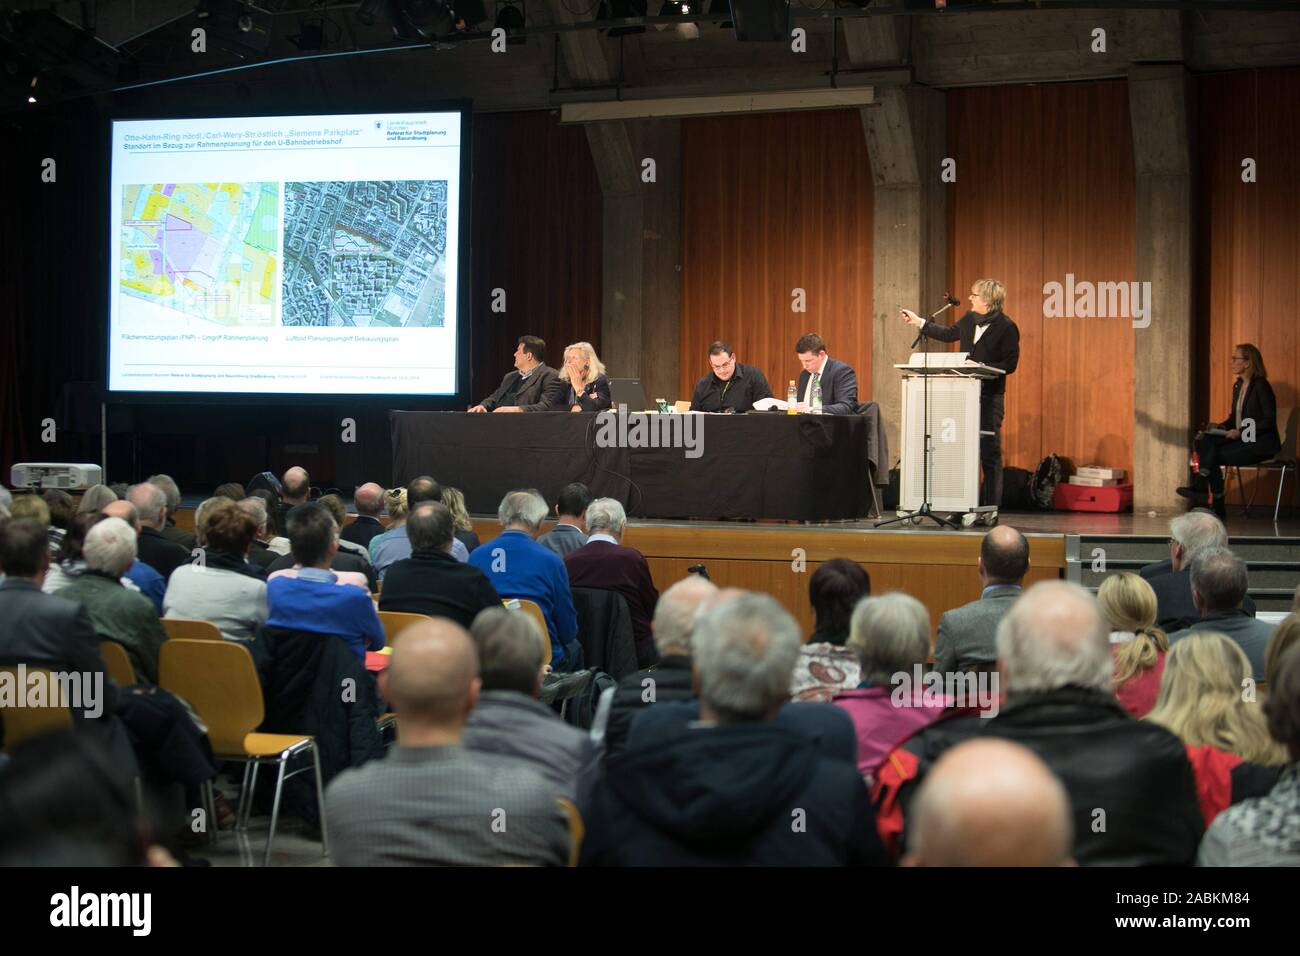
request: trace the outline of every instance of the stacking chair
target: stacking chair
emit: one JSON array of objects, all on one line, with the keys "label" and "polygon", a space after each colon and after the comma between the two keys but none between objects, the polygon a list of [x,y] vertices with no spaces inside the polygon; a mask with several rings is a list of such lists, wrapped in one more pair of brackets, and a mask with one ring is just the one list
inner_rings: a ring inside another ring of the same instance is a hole
[{"label": "stacking chair", "polygon": [[385,644],[391,646],[398,634],[410,625],[423,621],[430,621],[434,619],[427,615],[417,613],[385,611],[380,610],[378,614],[384,630]]},{"label": "stacking chair", "polygon": [[[245,767],[236,825],[245,828],[251,814],[258,766],[271,763],[279,768],[263,865],[269,867],[288,761],[300,754],[311,752],[316,781],[316,794],[319,808],[323,855],[328,855],[328,838],[319,755],[312,736],[254,732],[264,719],[264,702],[253,659],[247,648],[236,642],[171,638],[161,646],[160,685],[188,701],[208,727],[209,739],[218,761],[241,762]],[[215,828],[215,814],[209,817]],[[288,776],[306,771],[305,767]]]},{"label": "stacking chair", "polygon": [[[59,730],[72,729],[73,725],[72,715],[67,707],[28,707],[25,700],[20,700],[12,706],[0,704],[0,713],[4,726],[4,753],[10,753],[26,740]],[[46,668],[27,666],[25,672],[28,679],[35,675],[41,675],[47,689],[53,686],[51,671]],[[18,665],[0,667],[0,675],[8,675],[8,683],[22,691],[26,690],[18,681]]]},{"label": "stacking chair", "polygon": [[534,619],[543,640],[543,666],[550,663],[552,658],[552,644],[544,613],[536,602],[527,599],[513,598],[503,599],[503,605],[509,609],[522,611]]},{"label": "stacking chair", "polygon": [[163,617],[161,622],[169,640],[181,639],[192,640],[223,641],[224,639],[218,627],[211,622],[201,620]]},{"label": "stacking chair", "polygon": [[[1286,476],[1291,471],[1300,488],[1300,474],[1297,470],[1297,427],[1300,423],[1300,409],[1278,409],[1278,421],[1283,444],[1273,459],[1248,465],[1225,465],[1225,501],[1226,497],[1226,481],[1234,469],[1243,514],[1248,518],[1259,489],[1261,471],[1274,471],[1278,473],[1278,479],[1273,522],[1277,523]],[[1254,470],[1256,477],[1249,501],[1246,500],[1244,483],[1241,474],[1242,468]]]},{"label": "stacking chair", "polygon": [[566,798],[558,798],[558,802],[567,820],[570,837],[570,844],[569,867],[577,867],[580,857],[581,846],[585,836],[585,827],[579,810],[573,802]]},{"label": "stacking chair", "polygon": [[100,646],[102,655],[108,673],[115,683],[121,686],[128,686],[137,683],[138,679],[135,673],[127,651],[123,645],[113,640],[102,640]]}]

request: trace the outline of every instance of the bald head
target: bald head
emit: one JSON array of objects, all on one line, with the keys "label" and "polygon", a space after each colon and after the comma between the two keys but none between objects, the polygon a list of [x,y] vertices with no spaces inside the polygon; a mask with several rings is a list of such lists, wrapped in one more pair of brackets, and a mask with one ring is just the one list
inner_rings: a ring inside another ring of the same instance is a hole
[{"label": "bald head", "polygon": [[364,484],[357,488],[354,494],[354,504],[359,515],[377,517],[382,514],[384,503],[384,490],[378,484],[372,482]]},{"label": "bald head", "polygon": [[146,482],[129,487],[126,499],[136,508],[140,525],[160,531],[165,521],[167,508],[167,499],[163,489],[153,484]]},{"label": "bald head", "polygon": [[673,654],[687,656],[690,652],[691,636],[697,612],[701,604],[718,593],[718,589],[708,579],[692,574],[674,584],[660,595],[654,614],[652,628],[655,645],[661,657]]},{"label": "bald head", "polygon": [[913,805],[913,834],[911,847],[903,861],[906,865],[951,867],[962,866],[1057,866],[1072,863],[1073,830],[1071,808],[1065,789],[1040,758],[1021,745],[985,736],[948,749],[926,776]]},{"label": "bald head", "polygon": [[282,479],[283,499],[286,504],[298,504],[306,501],[310,490],[310,479],[308,473],[304,468],[297,466],[292,466],[285,472]]},{"label": "bald head", "polygon": [[140,527],[140,522],[137,510],[134,505],[127,501],[118,500],[110,503],[103,508],[102,512],[105,516],[121,518],[138,534]]},{"label": "bald head", "polygon": [[1026,573],[1029,565],[1029,549],[1027,540],[1019,531],[1009,525],[998,525],[987,533],[982,540],[979,567],[985,586],[993,584],[1020,584]]},{"label": "bald head", "polygon": [[1008,693],[1044,692],[1072,686],[1110,693],[1112,689],[1112,668],[1107,629],[1095,599],[1078,584],[1055,580],[1036,583],[1020,596],[999,623],[996,641],[1002,676]]},{"label": "bald head", "polygon": [[469,634],[460,626],[446,619],[439,618],[417,623],[403,630],[394,643],[390,665],[387,671],[387,695],[399,717],[399,723],[416,724],[448,730],[459,730],[476,702],[479,685],[477,655]]}]

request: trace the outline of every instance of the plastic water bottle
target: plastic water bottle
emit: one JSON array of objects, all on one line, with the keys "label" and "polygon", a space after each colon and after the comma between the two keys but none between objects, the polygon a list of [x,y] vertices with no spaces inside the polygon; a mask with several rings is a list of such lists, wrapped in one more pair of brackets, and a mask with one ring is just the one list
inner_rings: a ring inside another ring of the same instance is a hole
[{"label": "plastic water bottle", "polygon": [[797,395],[796,382],[792,379],[788,384],[787,397],[788,410],[786,414],[793,415],[797,414],[795,407],[797,400]]},{"label": "plastic water bottle", "polygon": [[820,379],[813,384],[811,399],[811,413],[817,415],[822,414],[822,393]]}]

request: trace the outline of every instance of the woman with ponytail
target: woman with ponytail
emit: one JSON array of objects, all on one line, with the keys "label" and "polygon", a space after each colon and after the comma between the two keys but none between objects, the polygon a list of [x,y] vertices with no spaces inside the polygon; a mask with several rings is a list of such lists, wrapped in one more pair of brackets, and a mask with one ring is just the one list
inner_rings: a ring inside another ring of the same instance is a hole
[{"label": "woman with ponytail", "polygon": [[1123,572],[1109,576],[1099,588],[1098,599],[1102,613],[1109,626],[1116,698],[1123,707],[1136,717],[1143,717],[1155,706],[1169,644],[1166,634],[1156,626],[1157,598],[1150,584],[1134,572]]}]

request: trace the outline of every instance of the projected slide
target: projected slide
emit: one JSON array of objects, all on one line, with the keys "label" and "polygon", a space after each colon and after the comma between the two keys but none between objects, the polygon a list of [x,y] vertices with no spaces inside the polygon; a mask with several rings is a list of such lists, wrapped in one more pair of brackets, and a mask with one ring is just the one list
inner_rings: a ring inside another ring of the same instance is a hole
[{"label": "projected slide", "polygon": [[460,185],[460,114],[446,113],[118,121],[113,124],[109,386],[113,391],[315,394],[454,394],[457,389],[457,280]]}]

